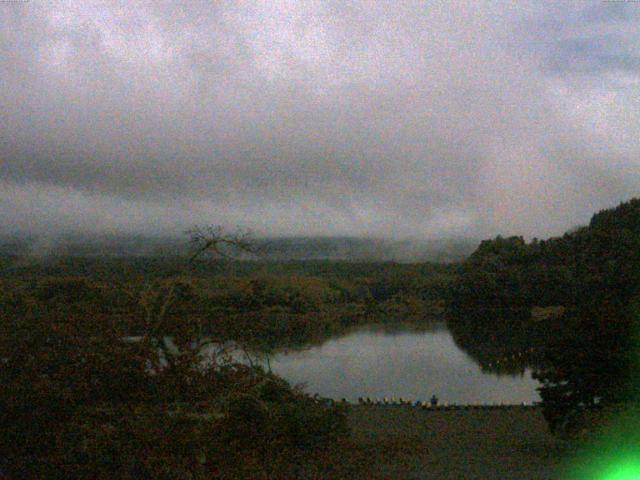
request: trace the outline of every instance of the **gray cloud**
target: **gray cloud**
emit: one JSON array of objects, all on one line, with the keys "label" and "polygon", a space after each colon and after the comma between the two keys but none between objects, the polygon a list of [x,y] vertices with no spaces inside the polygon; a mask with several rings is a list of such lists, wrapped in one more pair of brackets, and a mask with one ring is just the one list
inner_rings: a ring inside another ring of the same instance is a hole
[{"label": "gray cloud", "polygon": [[0,128],[0,219],[6,231],[169,231],[200,223],[244,226],[262,234],[348,234],[402,237],[483,236],[506,232],[546,237],[588,220],[590,213],[633,195],[640,185],[640,134],[639,5],[631,3],[447,2],[226,2],[103,4],[7,3],[0,6],[4,20],[0,26],[0,106],[4,116]]}]

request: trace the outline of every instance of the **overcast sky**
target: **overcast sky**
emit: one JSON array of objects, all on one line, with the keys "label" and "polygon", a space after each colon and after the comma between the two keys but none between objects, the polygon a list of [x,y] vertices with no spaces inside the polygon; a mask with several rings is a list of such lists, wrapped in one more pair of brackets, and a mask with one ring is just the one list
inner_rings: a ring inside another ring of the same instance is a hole
[{"label": "overcast sky", "polygon": [[197,223],[248,228],[261,235],[326,234],[435,238],[458,236],[488,237],[499,233],[546,237],[587,222],[593,212],[640,194],[640,3],[631,1],[588,2],[414,1],[347,2],[341,1],[94,2],[14,1],[0,2],[0,233],[87,232],[175,232]]}]

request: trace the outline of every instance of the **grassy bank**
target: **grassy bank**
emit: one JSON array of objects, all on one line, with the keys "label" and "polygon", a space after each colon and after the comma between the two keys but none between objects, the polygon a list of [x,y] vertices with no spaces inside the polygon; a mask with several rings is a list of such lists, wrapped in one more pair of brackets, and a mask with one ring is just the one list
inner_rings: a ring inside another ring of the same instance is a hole
[{"label": "grassy bank", "polygon": [[540,410],[520,408],[495,410],[459,411],[428,411],[406,407],[380,407],[354,406],[349,409],[349,419],[355,443],[367,452],[367,457],[375,465],[373,469],[381,479],[463,479],[467,480],[480,479],[536,480],[556,478],[552,475],[562,459],[564,447],[563,442],[551,436]]}]

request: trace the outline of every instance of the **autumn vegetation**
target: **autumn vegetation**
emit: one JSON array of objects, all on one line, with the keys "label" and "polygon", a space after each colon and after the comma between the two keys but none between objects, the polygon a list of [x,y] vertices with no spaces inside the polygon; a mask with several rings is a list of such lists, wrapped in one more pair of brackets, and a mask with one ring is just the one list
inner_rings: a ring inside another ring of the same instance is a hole
[{"label": "autumn vegetation", "polygon": [[[197,255],[191,258],[135,259],[58,258],[9,270],[1,279],[0,322],[0,472],[10,478],[131,478],[139,479],[280,478],[372,478],[363,456],[350,439],[344,406],[327,399],[313,398],[269,372],[262,363],[238,361],[238,349],[249,360],[280,346],[320,341],[343,328],[384,318],[388,321],[442,314],[442,302],[428,283],[444,288],[451,279],[448,267],[356,264],[298,263],[290,264],[246,263]],[[15,266],[18,259],[4,259],[7,266]],[[210,247],[204,238],[197,246]]]},{"label": "autumn vegetation", "polygon": [[[31,263],[25,258],[2,257],[0,287],[0,476],[19,479],[59,478],[98,479],[375,478],[365,452],[350,436],[346,407],[328,399],[314,398],[274,375],[263,362],[251,360],[282,347],[320,342],[346,329],[368,323],[426,323],[446,320],[457,343],[487,371],[517,372],[531,367],[541,383],[542,410],[551,429],[559,434],[592,428],[594,420],[637,400],[638,314],[640,306],[640,199],[594,215],[589,225],[553,239],[525,241],[521,236],[484,241],[466,261],[454,265],[318,261],[270,262],[208,257],[205,253],[219,247],[224,256],[227,247],[248,248],[245,239],[230,238],[227,246],[206,241],[222,231],[200,229],[193,257],[104,258],[62,257]],[[250,361],[238,361],[237,351]]]}]

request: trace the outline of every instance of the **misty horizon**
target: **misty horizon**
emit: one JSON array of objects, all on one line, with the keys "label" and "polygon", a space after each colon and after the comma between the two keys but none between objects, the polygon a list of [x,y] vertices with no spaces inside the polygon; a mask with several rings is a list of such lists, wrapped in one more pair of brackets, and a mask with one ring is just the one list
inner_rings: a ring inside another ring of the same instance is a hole
[{"label": "misty horizon", "polygon": [[[249,251],[229,250],[227,260],[285,261],[308,260],[329,260],[362,261],[428,262],[447,263],[460,261],[467,257],[477,248],[481,240],[461,238],[421,240],[402,240],[356,237],[275,237],[269,238],[249,236],[251,247]],[[187,231],[181,236],[165,236],[86,234],[74,234],[53,236],[43,235],[22,236],[18,235],[0,236],[0,254],[18,257],[24,262],[65,257],[97,257],[112,258],[151,257],[180,258],[189,257],[193,250]]]}]

